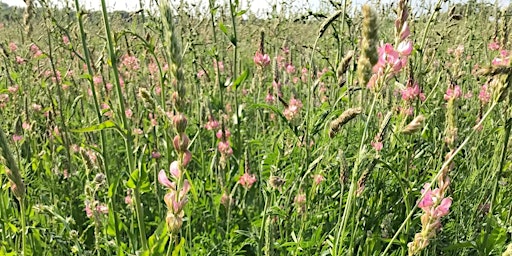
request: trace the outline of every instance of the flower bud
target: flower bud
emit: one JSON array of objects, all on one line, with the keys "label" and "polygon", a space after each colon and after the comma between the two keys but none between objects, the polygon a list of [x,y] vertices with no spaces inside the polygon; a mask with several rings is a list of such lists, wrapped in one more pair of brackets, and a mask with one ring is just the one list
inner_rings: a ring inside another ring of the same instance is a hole
[{"label": "flower bud", "polygon": [[173,123],[175,127],[176,130],[179,134],[184,133],[187,126],[188,122],[185,116],[181,112],[173,117]]},{"label": "flower bud", "polygon": [[188,148],[189,143],[189,139],[187,135],[184,133],[180,134],[182,135],[176,135],[173,140],[173,144],[176,151],[179,152],[183,152],[187,150]]}]

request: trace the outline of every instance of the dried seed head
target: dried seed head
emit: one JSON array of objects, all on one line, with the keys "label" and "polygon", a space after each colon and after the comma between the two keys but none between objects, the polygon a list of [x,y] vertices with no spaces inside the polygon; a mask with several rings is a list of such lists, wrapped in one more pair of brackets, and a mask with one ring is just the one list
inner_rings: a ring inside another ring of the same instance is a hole
[{"label": "dried seed head", "polygon": [[318,32],[318,38],[322,37],[322,36],[325,32],[331,23],[335,21],[342,13],[343,15],[343,10],[339,10],[335,12],[330,16],[322,23]]},{"label": "dried seed head", "polygon": [[271,176],[269,179],[269,184],[272,188],[276,189],[280,189],[285,183],[285,180],[277,176]]},{"label": "dried seed head", "polygon": [[331,122],[330,126],[329,137],[331,138],[335,137],[338,132],[341,128],[341,127],[354,118],[362,112],[362,109],[359,107],[355,108],[351,108],[344,111],[338,118]]},{"label": "dried seed head", "polygon": [[403,134],[412,134],[416,132],[422,128],[423,124],[423,123],[425,119],[423,115],[419,115],[410,122],[402,131]]},{"label": "dried seed head", "polygon": [[363,5],[362,10],[363,19],[362,24],[362,32],[360,45],[361,49],[361,53],[358,61],[357,70],[357,77],[359,82],[359,86],[365,87],[368,82],[370,78],[372,71],[373,66],[378,62],[378,54],[376,46],[378,42],[377,21],[377,17],[375,13],[372,8],[368,5]]},{"label": "dried seed head", "polygon": [[338,84],[340,87],[345,83],[345,79],[343,75],[344,75],[347,70],[352,59],[354,55],[354,51],[352,50],[351,50],[347,52],[344,58],[340,62],[337,70]]}]

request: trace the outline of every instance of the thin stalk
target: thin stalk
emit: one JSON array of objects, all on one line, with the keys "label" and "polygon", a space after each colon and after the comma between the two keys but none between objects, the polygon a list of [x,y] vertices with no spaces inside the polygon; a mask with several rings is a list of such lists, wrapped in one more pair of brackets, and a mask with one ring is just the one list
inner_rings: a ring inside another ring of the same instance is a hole
[{"label": "thin stalk", "polygon": [[[85,32],[82,18],[82,14],[80,10],[80,6],[78,0],[75,0],[75,5],[80,32],[81,41],[85,57],[85,60],[89,76],[90,76],[89,83],[90,87],[93,97],[93,101],[98,123],[102,123],[102,116],[99,102],[97,96],[95,87],[92,78],[94,76],[94,72],[92,68],[90,55]],[[107,184],[111,185],[112,179],[113,179],[108,167],[109,159],[106,148],[107,143],[105,131],[101,129],[100,133],[101,147],[101,151],[103,159],[103,162]],[[118,221],[116,207],[115,193],[114,192],[109,201],[109,208],[113,210],[111,211],[114,216],[114,228],[115,232],[116,244],[118,248],[121,248],[121,243],[120,232],[118,226]]]},{"label": "thin stalk", "polygon": [[57,75],[57,71],[53,57],[52,41],[51,36],[51,32],[48,28],[47,34],[48,38],[49,52],[49,58],[53,74],[55,78],[55,82],[57,89],[57,94],[59,101],[58,105],[61,124],[63,130],[62,139],[64,144],[67,161],[67,166],[68,170],[71,170],[71,159],[69,142],[69,138],[68,131],[64,116],[63,105],[64,105],[63,100],[63,95],[61,85]]},{"label": "thin stalk", "polygon": [[[493,216],[493,212],[496,202],[496,196],[498,192],[498,185],[505,163],[506,163],[508,143],[512,126],[512,119],[508,119],[505,123],[504,132],[504,136],[502,142],[501,157],[498,170],[494,181],[491,197],[491,202],[489,208],[488,216]],[[486,244],[491,230],[491,225],[487,225],[486,232],[484,240],[484,244]]]},{"label": "thin stalk", "polygon": [[359,151],[358,150],[356,161],[353,168],[351,175],[351,182],[348,194],[348,196],[344,211],[340,228],[341,237],[341,241],[338,240],[339,246],[336,250],[336,255],[338,255],[338,250],[342,248],[343,246],[346,225],[350,214],[352,209],[352,202],[354,198],[355,194],[356,182],[357,184],[356,178],[362,158],[363,148],[367,137],[368,129],[378,95],[379,94],[375,93],[369,113],[366,122],[360,144]]},{"label": "thin stalk", "polygon": [[20,215],[22,230],[22,255],[27,255],[26,250],[26,221],[25,217],[26,213],[24,198],[19,198],[20,204]]},{"label": "thin stalk", "polygon": [[[125,105],[122,92],[122,88],[120,83],[119,72],[117,66],[117,59],[113,43],[105,0],[101,0],[103,18],[104,22],[105,30],[109,52],[110,63],[113,71],[118,99],[122,120],[123,126],[125,130],[125,147],[127,158],[128,168],[130,173],[135,170],[135,163],[133,157],[133,141],[130,124],[125,114]],[[140,238],[142,244],[142,248],[146,251],[148,247],[145,230],[144,215],[141,205],[141,199],[140,197],[139,184],[134,188],[135,206]]]}]

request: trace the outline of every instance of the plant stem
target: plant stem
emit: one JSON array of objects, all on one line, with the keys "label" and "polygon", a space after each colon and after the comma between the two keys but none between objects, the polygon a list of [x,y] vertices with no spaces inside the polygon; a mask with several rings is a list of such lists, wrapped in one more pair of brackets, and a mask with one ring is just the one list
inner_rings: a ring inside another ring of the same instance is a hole
[{"label": "plant stem", "polygon": [[[123,127],[125,131],[125,149],[127,157],[128,167],[129,173],[135,171],[135,165],[133,157],[133,141],[131,127],[125,114],[125,105],[122,92],[122,88],[120,83],[119,72],[117,66],[117,58],[113,43],[105,0],[101,0],[103,18],[104,22],[105,30],[109,52],[110,63],[112,67],[114,75],[116,89],[118,98],[118,102],[120,109],[120,114],[122,118]],[[145,230],[144,215],[143,210],[141,206],[142,202],[140,197],[139,184],[136,184],[136,188],[134,189],[135,207],[139,231],[139,234],[143,249],[147,250],[147,242]]]},{"label": "plant stem", "polygon": [[[90,59],[91,60],[82,18],[82,14],[80,10],[80,6],[78,0],[75,0],[75,5],[80,33],[81,41],[84,53],[87,68],[90,79],[88,79],[93,98],[94,107],[98,121],[98,123],[102,123],[102,116],[100,106],[97,95],[96,90],[92,78],[94,75]],[[109,165],[109,159],[106,147],[107,143],[105,131],[101,129],[100,136],[103,161],[103,167],[105,171],[105,175],[107,183],[110,187],[114,179],[112,175],[109,170],[108,163]],[[109,201],[109,208],[113,211],[111,211],[114,216],[114,227],[116,242],[116,244],[120,251],[121,246],[121,242],[120,233],[118,226],[118,220],[116,206],[115,193],[113,193]]]}]

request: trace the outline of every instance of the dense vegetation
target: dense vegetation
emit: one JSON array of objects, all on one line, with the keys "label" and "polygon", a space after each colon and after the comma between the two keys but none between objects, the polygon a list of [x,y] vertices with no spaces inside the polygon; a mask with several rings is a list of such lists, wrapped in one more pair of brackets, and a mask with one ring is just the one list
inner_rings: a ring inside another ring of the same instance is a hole
[{"label": "dense vegetation", "polygon": [[349,1],[325,1],[323,11],[295,11],[273,8],[264,18],[241,8],[237,0],[222,3],[210,0],[206,12],[185,3],[174,7],[161,0],[154,10],[142,10],[132,13],[82,10],[77,0],[60,9],[48,5],[46,1],[27,1],[27,9],[0,5],[0,180],[0,255],[512,255],[512,147],[510,142],[512,81],[512,5],[508,9],[474,1],[459,4],[440,1],[425,9],[413,9],[407,0],[387,6],[352,6]]}]

